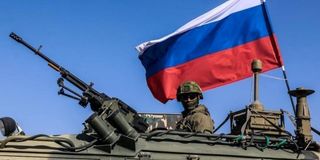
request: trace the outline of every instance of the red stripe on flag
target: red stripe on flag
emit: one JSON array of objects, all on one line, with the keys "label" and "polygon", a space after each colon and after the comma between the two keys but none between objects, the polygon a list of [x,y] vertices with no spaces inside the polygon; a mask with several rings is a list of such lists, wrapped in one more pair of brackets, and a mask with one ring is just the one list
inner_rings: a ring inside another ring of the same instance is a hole
[{"label": "red stripe on flag", "polygon": [[263,72],[282,66],[282,60],[280,55],[276,55],[273,47],[270,41],[270,37],[268,36],[239,46],[204,56],[174,67],[167,68],[148,78],[147,81],[149,87],[154,97],[164,103],[171,99],[176,98],[176,90],[181,82],[188,80],[192,80],[197,82],[203,90],[207,90],[237,81],[252,76],[251,65],[252,59],[260,59],[263,64]]}]

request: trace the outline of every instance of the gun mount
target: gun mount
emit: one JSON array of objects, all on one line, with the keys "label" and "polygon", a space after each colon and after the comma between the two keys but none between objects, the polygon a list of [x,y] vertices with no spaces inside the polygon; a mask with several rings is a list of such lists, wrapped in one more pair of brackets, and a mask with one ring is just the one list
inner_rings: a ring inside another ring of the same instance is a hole
[{"label": "gun mount", "polygon": [[[87,84],[67,70],[49,58],[40,51],[40,46],[38,50],[26,42],[20,37],[14,33],[11,33],[9,36],[16,41],[22,44],[46,61],[50,67],[60,73],[61,77],[57,81],[57,83],[60,88],[58,94],[66,96],[74,99],[79,100],[79,104],[85,108],[89,103],[93,112],[95,112],[86,120],[85,126],[86,128],[85,132],[89,132],[94,131],[90,134],[94,134],[98,136],[98,142],[112,147],[118,140],[124,138],[132,141],[136,141],[139,136],[139,132],[144,132],[149,127],[133,108],[128,105],[122,101],[116,98],[112,98],[103,93],[96,91],[93,87],[93,83]],[[77,93],[68,87],[64,85],[64,79],[68,81],[76,87],[82,91],[82,94]],[[69,94],[65,93],[65,89],[71,93]]]}]

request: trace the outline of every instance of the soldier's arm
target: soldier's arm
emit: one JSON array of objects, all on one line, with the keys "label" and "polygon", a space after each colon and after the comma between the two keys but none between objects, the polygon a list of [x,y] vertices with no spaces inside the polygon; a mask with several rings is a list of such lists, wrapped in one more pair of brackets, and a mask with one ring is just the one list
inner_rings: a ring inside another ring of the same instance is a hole
[{"label": "soldier's arm", "polygon": [[194,132],[207,133],[212,133],[214,126],[213,120],[212,120],[210,116],[202,113],[197,113],[194,115],[193,122],[193,126],[192,124],[193,128],[192,126]]}]

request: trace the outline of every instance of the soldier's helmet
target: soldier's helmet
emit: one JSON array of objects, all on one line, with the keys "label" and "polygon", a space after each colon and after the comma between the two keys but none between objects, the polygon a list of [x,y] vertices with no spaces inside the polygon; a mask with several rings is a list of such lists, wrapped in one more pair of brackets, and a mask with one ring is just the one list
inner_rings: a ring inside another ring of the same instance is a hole
[{"label": "soldier's helmet", "polygon": [[182,96],[183,94],[192,93],[196,93],[200,95],[200,99],[203,99],[202,91],[200,87],[196,82],[192,81],[187,81],[183,83],[178,87],[176,95],[177,99],[177,101],[181,101]]}]

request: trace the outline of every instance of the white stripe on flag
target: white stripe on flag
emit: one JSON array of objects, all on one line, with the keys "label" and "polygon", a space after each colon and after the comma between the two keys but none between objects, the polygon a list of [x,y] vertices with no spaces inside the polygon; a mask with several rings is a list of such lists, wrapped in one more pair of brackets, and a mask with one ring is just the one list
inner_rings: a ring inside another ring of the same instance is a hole
[{"label": "white stripe on flag", "polygon": [[194,19],[181,27],[174,32],[166,36],[159,39],[149,41],[141,44],[136,47],[139,53],[139,55],[143,54],[146,49],[157,43],[159,43],[173,36],[187,31],[199,26],[218,21],[228,16],[233,13],[241,11],[255,6],[259,5],[265,1],[263,0],[230,0],[226,2],[213,9],[202,15]]}]

